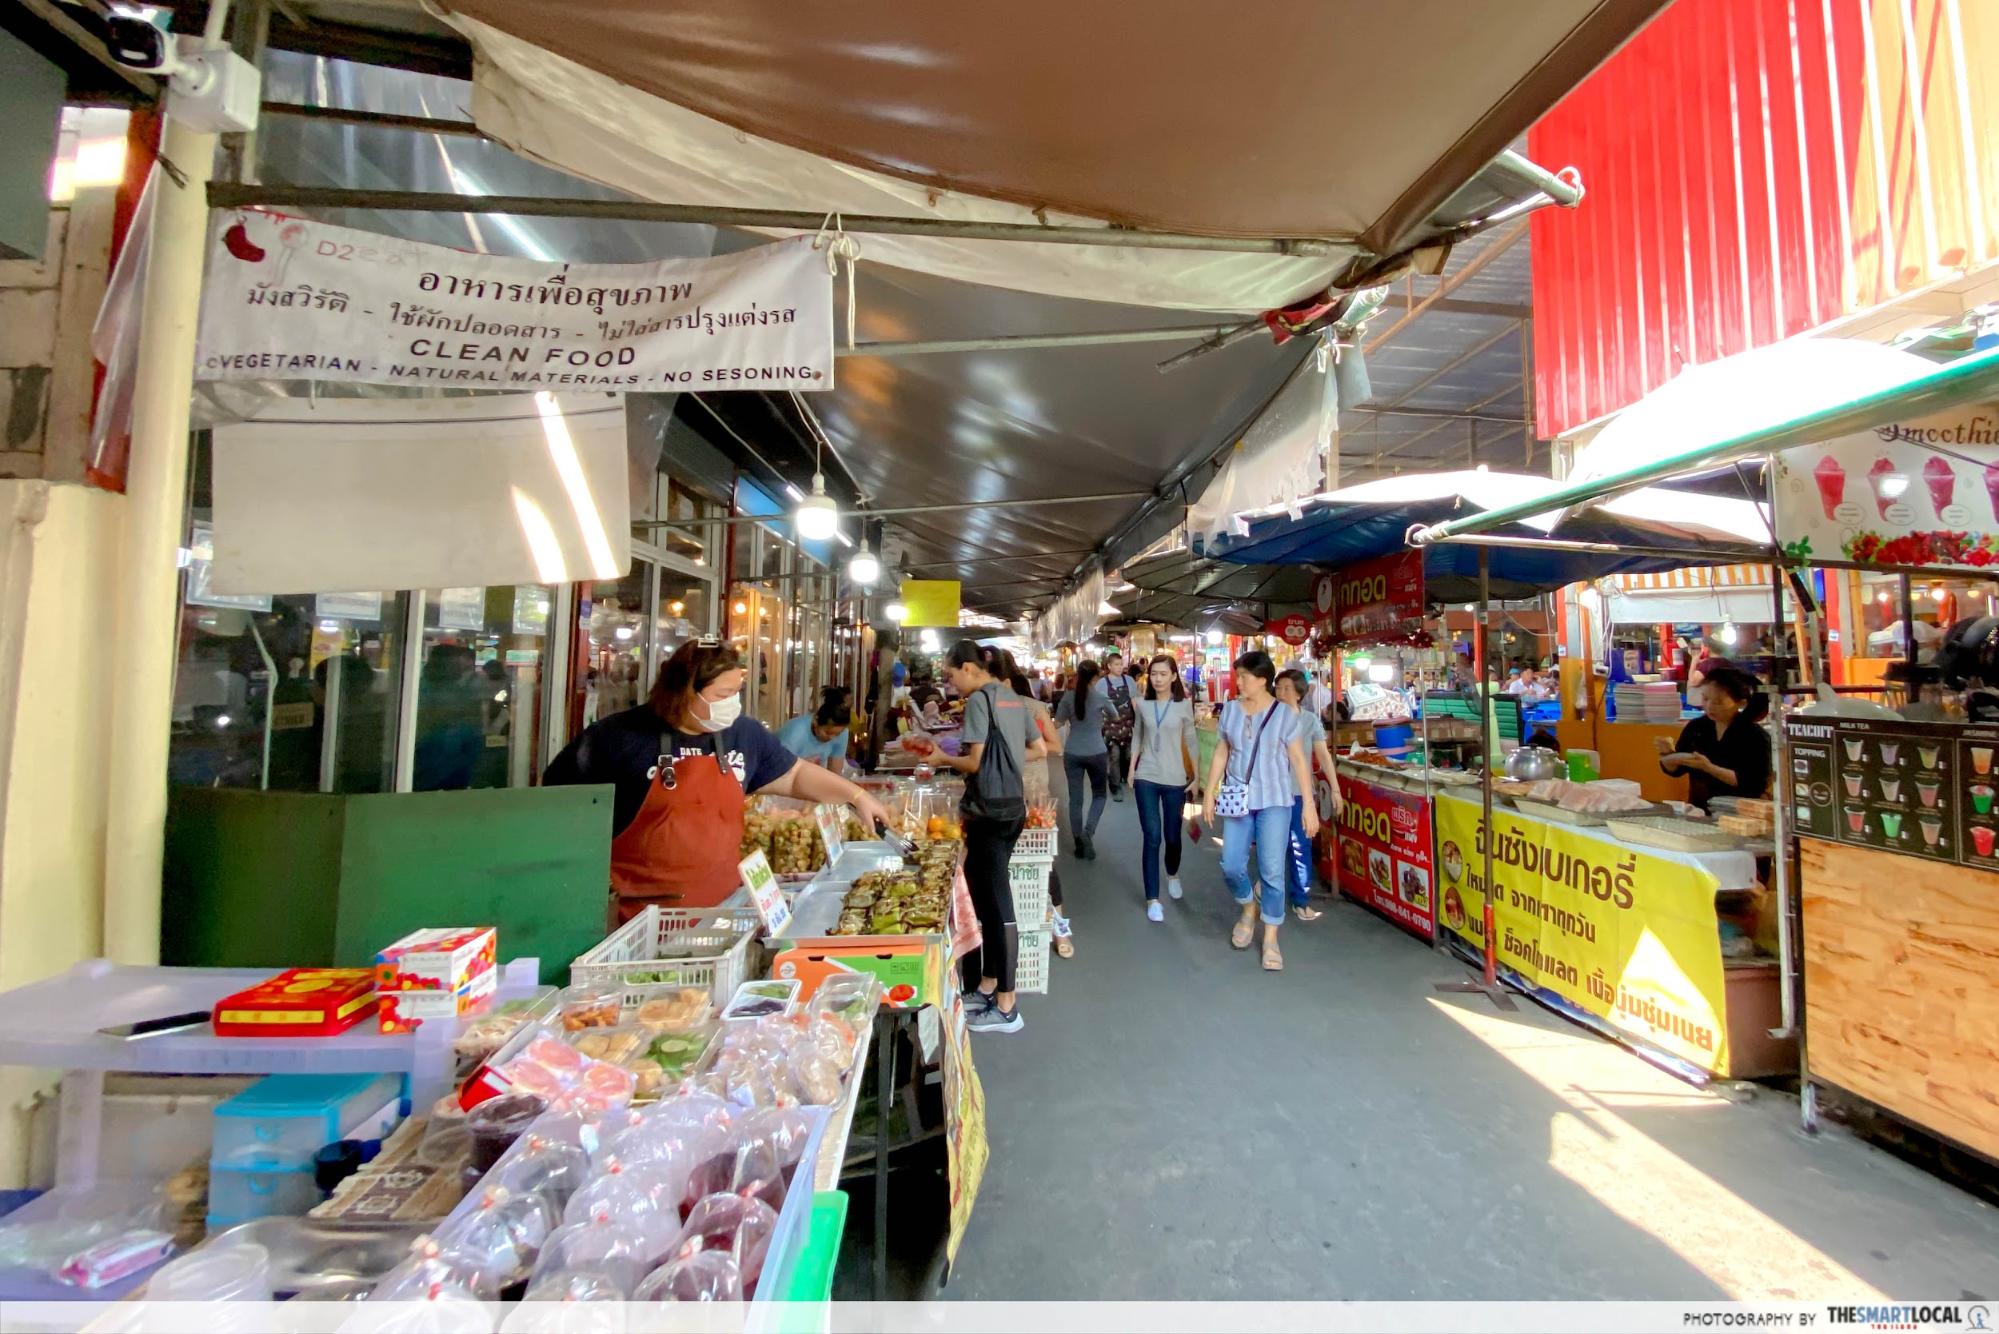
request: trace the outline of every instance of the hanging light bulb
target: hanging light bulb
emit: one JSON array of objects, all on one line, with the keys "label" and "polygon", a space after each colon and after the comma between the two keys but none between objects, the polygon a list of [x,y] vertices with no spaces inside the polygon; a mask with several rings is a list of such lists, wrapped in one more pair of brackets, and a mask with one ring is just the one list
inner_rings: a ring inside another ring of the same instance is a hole
[{"label": "hanging light bulb", "polygon": [[865,536],[848,564],[847,573],[850,582],[862,587],[871,587],[878,581],[881,571],[880,561],[871,551]]},{"label": "hanging light bulb", "polygon": [[885,614],[893,622],[900,624],[906,620],[908,615],[908,608],[901,601],[891,601],[885,609]]},{"label": "hanging light bulb", "polygon": [[814,472],[811,494],[801,499],[795,512],[796,531],[800,540],[823,541],[833,538],[838,531],[839,509],[836,500],[825,494],[823,473]]},{"label": "hanging light bulb", "polygon": [[1733,647],[1737,643],[1739,636],[1737,629],[1732,620],[1724,623],[1718,635],[1720,642],[1726,646]]}]

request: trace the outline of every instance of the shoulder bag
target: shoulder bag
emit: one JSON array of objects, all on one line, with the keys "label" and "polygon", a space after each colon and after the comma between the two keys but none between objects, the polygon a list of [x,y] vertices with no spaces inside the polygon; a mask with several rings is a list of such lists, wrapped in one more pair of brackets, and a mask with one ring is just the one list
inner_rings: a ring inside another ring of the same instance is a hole
[{"label": "shoulder bag", "polygon": [[[1219,818],[1237,818],[1251,814],[1248,777],[1253,774],[1263,733],[1267,729],[1279,706],[1275,701],[1266,708],[1241,779],[1234,777],[1236,752],[1232,750],[1224,780],[1216,791],[1214,809]],[[1238,712],[1247,720],[1247,713],[1238,705]]]},{"label": "shoulder bag", "polygon": [[1024,821],[1026,808],[1024,776],[1020,759],[1000,732],[994,695],[998,687],[990,684],[980,689],[966,705],[968,711],[982,702],[988,718],[979,768],[966,783],[961,810],[966,817],[984,818],[1004,823]]}]

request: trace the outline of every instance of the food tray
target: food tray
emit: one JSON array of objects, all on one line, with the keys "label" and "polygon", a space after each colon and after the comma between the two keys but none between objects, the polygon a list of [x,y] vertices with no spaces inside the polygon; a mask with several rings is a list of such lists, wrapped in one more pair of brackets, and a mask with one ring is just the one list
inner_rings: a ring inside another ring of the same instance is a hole
[{"label": "food tray", "polygon": [[1016,992],[1029,994],[1044,994],[1049,990],[1052,935],[1046,930],[1021,930],[1018,935],[1018,958],[1016,962]]},{"label": "food tray", "polygon": [[747,978],[747,954],[761,924],[754,909],[743,905],[684,910],[650,905],[571,964],[571,985],[623,986],[625,1007],[636,1006],[667,989],[689,986],[706,986],[714,997],[728,996]]},{"label": "food tray", "polygon": [[1008,864],[1008,872],[1016,920],[1023,930],[1038,928],[1048,921],[1051,908],[1049,886],[1053,863],[1047,860],[1013,861]]},{"label": "food tray", "polygon": [[1610,817],[1598,812],[1582,812],[1570,811],[1551,802],[1516,796],[1512,799],[1516,808],[1523,813],[1554,822],[1578,826],[1603,826]]},{"label": "food tray", "polygon": [[1741,850],[1745,845],[1741,838],[1677,816],[1646,814],[1609,816],[1604,819],[1608,832],[1626,842],[1685,852],[1703,853]]}]

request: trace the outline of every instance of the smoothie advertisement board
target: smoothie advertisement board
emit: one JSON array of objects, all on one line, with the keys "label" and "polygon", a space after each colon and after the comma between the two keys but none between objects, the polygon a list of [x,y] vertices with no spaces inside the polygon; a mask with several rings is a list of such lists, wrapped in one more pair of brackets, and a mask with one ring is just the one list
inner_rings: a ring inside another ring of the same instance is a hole
[{"label": "smoothie advertisement board", "polygon": [[[1579,1012],[1632,1041],[1713,1073],[1729,1074],[1724,973],[1715,900],[1718,879],[1692,856],[1620,844],[1601,829],[1560,826],[1504,809],[1493,810],[1493,904],[1499,969],[1557,1009]],[[1435,799],[1441,927],[1482,953],[1484,946],[1484,824],[1478,801],[1440,793]]]},{"label": "smoothie advertisement board", "polygon": [[1776,528],[1779,541],[1792,560],[1852,561],[1864,564],[1981,568],[1999,565],[1999,404],[1986,404],[1904,422],[1897,422],[1821,444],[1786,450],[1777,455]]},{"label": "smoothie advertisement board", "polygon": [[1793,823],[1802,835],[1988,870],[1999,870],[1999,726],[1916,722],[1887,719],[1791,718],[1786,724],[1788,748],[1792,759]]},{"label": "smoothie advertisement board", "polygon": [[1344,808],[1338,822],[1337,883],[1341,892],[1426,941],[1434,939],[1436,919],[1432,808],[1426,796],[1381,787],[1345,774],[1340,777]]}]

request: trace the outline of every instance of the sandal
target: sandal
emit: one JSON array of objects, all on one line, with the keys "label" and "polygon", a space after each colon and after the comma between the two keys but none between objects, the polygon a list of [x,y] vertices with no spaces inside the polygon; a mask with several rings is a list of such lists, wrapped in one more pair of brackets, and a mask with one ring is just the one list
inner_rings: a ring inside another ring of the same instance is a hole
[{"label": "sandal", "polygon": [[1312,921],[1319,920],[1325,914],[1320,910],[1307,905],[1298,905],[1292,910],[1299,921]]},{"label": "sandal", "polygon": [[1068,936],[1054,937],[1053,946],[1056,954],[1060,957],[1066,959],[1074,957],[1075,950],[1072,938]]},{"label": "sandal", "polygon": [[1283,967],[1283,960],[1276,940],[1272,937],[1266,936],[1262,949],[1262,966],[1265,971],[1281,971]]},{"label": "sandal", "polygon": [[1233,947],[1239,950],[1247,949],[1251,943],[1255,928],[1255,919],[1253,915],[1246,915],[1237,922],[1231,931],[1230,940]]}]

